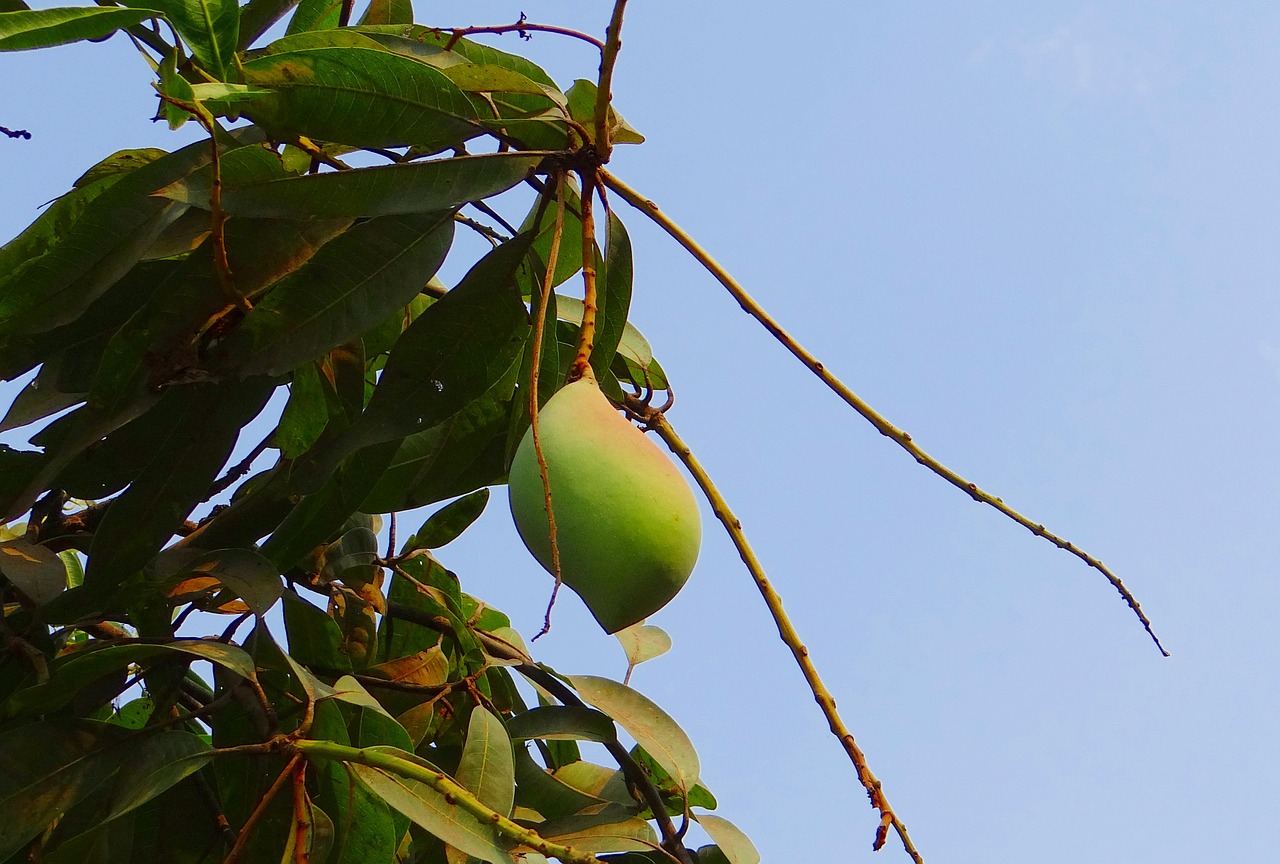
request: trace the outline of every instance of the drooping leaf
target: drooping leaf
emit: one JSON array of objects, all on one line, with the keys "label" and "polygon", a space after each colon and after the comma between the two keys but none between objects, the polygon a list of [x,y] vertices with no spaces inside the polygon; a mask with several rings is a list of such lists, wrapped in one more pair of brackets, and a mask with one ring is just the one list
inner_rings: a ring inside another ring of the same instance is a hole
[{"label": "drooping leaf", "polygon": [[406,543],[405,550],[439,548],[451,542],[463,533],[483,512],[489,500],[490,493],[488,488],[484,488],[451,502],[432,515]]},{"label": "drooping leaf", "polygon": [[48,602],[67,588],[67,569],[58,554],[47,548],[20,538],[0,543],[0,573],[34,602],[41,604]]},{"label": "drooping leaf", "polygon": [[454,146],[482,132],[468,98],[446,77],[426,64],[383,51],[352,47],[333,47],[266,55],[242,64],[246,83],[270,90],[242,110],[277,137],[302,136],[359,147],[415,145],[431,150]]},{"label": "drooping leaf", "polygon": [[628,809],[616,804],[609,804],[598,812],[571,816],[549,821],[539,826],[539,833],[547,839],[590,853],[637,851],[647,851],[657,846],[658,838],[649,823],[631,814]]},{"label": "drooping leaf", "polygon": [[410,24],[413,20],[413,10],[410,0],[372,0],[361,19],[360,25]]},{"label": "drooping leaf", "polygon": [[682,789],[691,789],[697,782],[700,770],[697,754],[687,735],[666,712],[642,694],[626,686],[608,679],[594,676],[569,676],[569,680],[584,700],[616,721],[669,773]]},{"label": "drooping leaf", "polygon": [[[237,44],[239,34],[240,10],[236,0],[155,0],[146,5],[162,12],[164,16],[175,28],[195,56],[209,72],[219,79],[226,78]],[[126,5],[133,6],[137,0],[129,0]]]},{"label": "drooping leaf", "polygon": [[352,668],[350,659],[341,649],[343,638],[341,630],[329,615],[291,592],[286,592],[283,599],[284,622],[288,639],[290,655],[303,665],[334,670],[344,673],[350,672]]},{"label": "drooping leaf", "polygon": [[623,343],[628,343],[628,348],[635,353],[637,362],[650,362],[642,359],[641,346],[649,351],[649,360],[653,359],[652,352],[643,336],[628,321],[633,279],[633,257],[631,241],[625,227],[612,209],[607,219],[607,241],[602,296],[598,313],[596,335],[591,357],[592,366],[598,377],[606,375],[612,363],[613,357]]},{"label": "drooping leaf", "polygon": [[198,577],[214,580],[228,591],[245,602],[249,609],[257,615],[263,615],[281,598],[284,587],[277,569],[262,555],[250,549],[240,548],[227,548],[201,554],[185,565],[175,579],[187,579]]},{"label": "drooping leaf", "polygon": [[[226,187],[222,203],[225,211],[231,215],[276,218],[364,218],[384,215],[420,213],[450,209],[470,200],[479,200],[495,195],[522,181],[542,160],[538,154],[497,153],[308,175]],[[196,185],[185,183],[168,187],[163,194],[178,200],[189,198],[199,206],[208,207],[207,190],[202,196]]]},{"label": "drooping leaf", "polygon": [[[595,113],[596,109],[597,87],[595,83],[584,79],[578,79],[566,93],[570,114],[577,122],[594,134],[596,118]],[[639,144],[644,142],[644,137],[622,118],[610,103],[608,110],[610,139],[615,143],[626,143]]]},{"label": "drooping leaf", "polygon": [[191,509],[205,497],[212,483],[230,455],[243,425],[260,411],[275,385],[267,379],[253,379],[237,385],[192,385],[177,392],[190,401],[190,410],[170,431],[169,437],[159,443],[147,465],[124,493],[109,506],[95,534],[86,569],[86,584],[98,588],[114,586],[152,559],[184,521]]},{"label": "drooping leaf", "polygon": [[156,8],[69,7],[59,8],[0,12],[0,51],[12,51],[42,48],[89,39],[101,39],[118,30],[158,16]]},{"label": "drooping leaf", "polygon": [[151,196],[153,191],[173,183],[209,161],[209,145],[201,142],[171,153],[114,180],[103,178],[110,186],[87,203],[73,221],[53,237],[36,237],[36,246],[27,232],[0,250],[0,336],[42,332],[72,321],[135,263],[155,238],[186,209],[183,205]]},{"label": "drooping leaf", "polygon": [[357,428],[360,441],[386,440],[431,428],[447,419],[486,391],[507,372],[522,346],[528,316],[515,288],[514,273],[528,247],[528,237],[510,240],[480,260],[455,288],[427,309],[404,333],[391,353],[373,396]]},{"label": "drooping leaf", "polygon": [[606,714],[587,708],[572,706],[540,706],[514,716],[507,722],[507,730],[512,740],[583,740],[603,743],[616,740],[616,731],[612,720]]},{"label": "drooping leaf", "polygon": [[[351,764],[350,768],[365,785],[392,807],[404,814],[427,831],[464,852],[493,864],[509,864],[510,858],[500,837],[492,826],[481,822],[469,813],[448,802],[443,795],[425,784],[360,764]],[[410,753],[392,751],[385,748],[375,748],[417,765],[439,773],[438,768]]]},{"label": "drooping leaf", "polygon": [[458,782],[471,791],[487,806],[505,816],[510,815],[514,803],[515,783],[512,743],[502,722],[485,708],[478,705],[471,713],[463,751],[456,775]]},{"label": "drooping leaf", "polygon": [[31,724],[0,734],[0,811],[6,815],[0,822],[0,860],[6,860],[47,827],[57,817],[107,781],[128,759],[128,750],[120,745],[132,737],[120,727],[91,721],[71,721],[51,718],[43,722]]},{"label": "drooping leaf", "polygon": [[731,822],[721,817],[695,812],[695,818],[719,848],[730,864],[758,864],[762,860],[760,854],[747,835]]},{"label": "drooping leaf", "polygon": [[289,399],[282,413],[273,442],[285,459],[292,459],[298,457],[318,441],[328,422],[328,412],[323,388],[316,363],[308,363],[294,369]]},{"label": "drooping leaf", "polygon": [[338,27],[343,0],[300,0],[286,30],[287,35],[304,32],[334,29]]},{"label": "drooping leaf", "polygon": [[583,792],[556,778],[536,763],[524,745],[516,745],[515,750],[515,770],[517,782],[516,804],[534,809],[549,819],[568,817],[585,809],[603,806],[608,802]]},{"label": "drooping leaf", "polygon": [[451,212],[379,217],[356,225],[322,247],[308,262],[279,282],[217,349],[214,362],[222,368],[235,370],[239,375],[280,374],[321,356],[337,346],[356,338],[417,295],[445,258],[453,236]]}]

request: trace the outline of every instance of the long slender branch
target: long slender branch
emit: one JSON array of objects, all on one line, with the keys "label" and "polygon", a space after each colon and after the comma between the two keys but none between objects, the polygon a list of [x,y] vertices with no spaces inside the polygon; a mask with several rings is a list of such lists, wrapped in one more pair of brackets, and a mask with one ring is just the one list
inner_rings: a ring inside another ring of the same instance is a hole
[{"label": "long slender branch", "polygon": [[[738,551],[764,599],[778,629],[780,637],[791,651],[828,723],[831,732],[838,738],[855,767],[858,778],[866,790],[872,805],[881,813],[881,823],[873,846],[877,851],[884,845],[889,826],[895,830],[908,854],[919,864],[923,860],[912,843],[905,826],[893,811],[883,791],[881,783],[871,771],[861,750],[838,714],[834,699],[823,683],[809,653],[784,610],[781,597],[772,586],[748,542],[739,521],[692,452],[661,413],[654,411],[648,413],[648,425],[657,432],[694,477]],[[637,403],[633,408],[643,411],[643,405]]]},{"label": "long slender branch", "polygon": [[536,308],[531,354],[528,409],[530,420],[530,429],[544,495],[544,505],[547,516],[553,575],[555,582],[545,615],[543,627],[533,639],[537,639],[550,631],[552,611],[562,582],[562,577],[555,519],[553,509],[548,467],[542,445],[539,423],[539,397],[538,390],[545,322],[548,304],[553,290],[555,271],[562,239],[565,209],[567,175],[561,174],[556,181],[556,211],[551,244],[541,292]]},{"label": "long slender branch", "polygon": [[601,181],[660,226],[708,270],[730,293],[743,309],[765,327],[768,332],[807,367],[834,392],[880,432],[904,449],[920,464],[979,502],[990,506],[1039,537],[1068,552],[1104,575],[1138,618],[1162,655],[1169,656],[1136,598],[1113,572],[1096,558],[1005,504],[1003,500],[980,488],[937,460],[917,445],[909,434],[891,423],[826,369],[823,364],[792,337],[750,297],[733,277],[672,220],[663,213],[653,201],[645,198],[604,169],[598,169]]},{"label": "long slender branch", "polygon": [[611,89],[613,75],[618,53],[621,47],[621,30],[627,0],[615,0],[610,22],[606,30],[606,43],[603,49],[599,71],[595,108],[595,141],[597,153],[600,164],[607,164],[611,156],[612,146],[611,130],[608,120],[609,109],[612,97]]},{"label": "long slender branch", "polygon": [[595,857],[572,847],[547,840],[531,829],[522,826],[484,804],[474,794],[448,775],[384,751],[354,748],[327,741],[301,739],[292,744],[300,753],[310,756],[366,765],[400,777],[421,782],[445,796],[446,800],[462,809],[508,838],[531,848],[545,856],[556,858],[568,864],[600,864]]}]

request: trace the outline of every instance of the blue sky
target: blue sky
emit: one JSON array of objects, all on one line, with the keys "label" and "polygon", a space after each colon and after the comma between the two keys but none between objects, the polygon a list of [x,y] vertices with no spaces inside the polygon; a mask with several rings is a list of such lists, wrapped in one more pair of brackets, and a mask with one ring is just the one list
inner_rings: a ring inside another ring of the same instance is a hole
[{"label": "blue sky", "polygon": [[[1095,572],[931,476],[828,393],[665,236],[621,207],[638,249],[634,317],[678,388],[672,420],[732,503],[887,793],[928,861],[1138,862],[1270,859],[1280,847],[1277,646],[1277,429],[1280,422],[1280,127],[1275,109],[1280,11],[1266,4],[1085,3],[851,4],[799,0],[790,4],[632,3],[614,90],[618,108],[649,142],[617,150],[612,170],[672,214],[836,374],[945,463],[1106,561],[1138,596],[1173,657],[1162,659],[1118,596]],[[651,621],[672,633],[675,650],[638,670],[632,682],[667,708],[693,737],[722,814],[748,831],[768,861],[907,859],[894,845],[873,857],[874,816],[731,547],[707,514],[703,557],[687,590]],[[33,141],[0,141],[0,239],[13,236],[93,161],[123,146],[176,146],[196,133],[153,126],[148,71],[119,39],[0,58],[0,125],[30,129]],[[548,587],[497,496],[481,523],[440,555],[474,592],[536,632]],[[569,595],[538,655],[564,671],[622,676],[625,660]],[[602,32],[608,4],[480,2],[437,24],[506,23],[518,15]],[[564,85],[597,70],[590,47],[541,36],[494,43],[531,54]]]}]

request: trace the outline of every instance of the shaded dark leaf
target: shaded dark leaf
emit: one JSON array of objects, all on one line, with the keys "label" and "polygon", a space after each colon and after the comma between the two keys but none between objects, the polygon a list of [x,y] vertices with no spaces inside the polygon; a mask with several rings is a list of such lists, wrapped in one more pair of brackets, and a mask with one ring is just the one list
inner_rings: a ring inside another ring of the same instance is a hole
[{"label": "shaded dark leaf", "polygon": [[[220,79],[226,78],[238,42],[240,19],[240,10],[236,0],[154,0],[148,7],[161,11],[178,32],[185,43],[207,71]],[[132,0],[125,5],[144,5],[136,0]]]},{"label": "shaded dark leaf", "polygon": [[9,11],[0,12],[0,51],[11,51],[35,49],[89,39],[100,39],[120,29],[140,23],[158,14],[151,9],[133,9],[81,7]]},{"label": "shaded dark leaf", "polygon": [[431,516],[407,542],[403,551],[409,551],[415,549],[435,549],[448,544],[458,537],[483,513],[490,496],[489,490],[484,488],[451,502]]}]

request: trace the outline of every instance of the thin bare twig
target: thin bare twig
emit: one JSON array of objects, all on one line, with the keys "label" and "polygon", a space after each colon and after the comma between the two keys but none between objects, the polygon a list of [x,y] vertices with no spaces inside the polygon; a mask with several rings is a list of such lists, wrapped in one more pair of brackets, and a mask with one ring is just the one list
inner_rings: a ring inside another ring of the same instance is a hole
[{"label": "thin bare twig", "polygon": [[[881,783],[871,771],[862,752],[837,712],[835,701],[823,683],[809,654],[784,609],[781,597],[772,586],[749,544],[738,520],[706,472],[663,415],[656,411],[648,411],[648,427],[653,428],[693,476],[734,544],[764,599],[778,629],[780,637],[791,651],[828,723],[831,732],[838,738],[854,766],[859,780],[866,790],[872,805],[880,812],[881,820],[874,844],[876,850],[882,849],[890,826],[895,830],[908,854],[919,864],[923,860],[912,843],[905,826],[893,811],[883,791]],[[645,410],[638,401],[631,407],[635,410]]]},{"label": "thin bare twig", "polygon": [[672,220],[663,213],[653,201],[645,198],[604,169],[598,169],[601,181],[661,227],[707,269],[730,293],[743,309],[757,321],[834,392],[880,432],[903,448],[920,464],[979,502],[990,506],[1036,535],[1078,558],[1103,574],[1130,607],[1162,654],[1169,657],[1136,598],[1113,572],[1096,558],[1005,504],[1003,500],[987,492],[943,464],[916,445],[911,436],[891,423],[832,374],[810,353],[792,337],[750,297],[733,277]]},{"label": "thin bare twig", "polygon": [[493,34],[497,35],[515,32],[523,39],[527,41],[531,39],[530,32],[544,32],[566,36],[586,42],[603,52],[606,46],[598,38],[582,32],[554,25],[547,25],[528,22],[523,12],[516,23],[508,25],[480,26],[461,28],[440,28],[451,31],[451,37],[444,47],[445,51],[451,51],[459,39],[476,34]]},{"label": "thin bare twig", "polygon": [[213,484],[203,500],[207,501],[224,491],[249,472],[253,463],[269,446],[275,434],[274,430],[264,437],[250,452],[242,461],[228,471],[226,475]]},{"label": "thin bare twig", "polygon": [[540,297],[536,305],[530,370],[529,401],[530,429],[544,495],[544,504],[547,516],[553,575],[555,582],[547,607],[542,628],[531,640],[535,641],[550,631],[552,611],[562,583],[560,559],[547,462],[543,451],[539,425],[539,405],[538,386],[547,306],[553,290],[554,278],[563,232],[567,175],[561,174],[556,179],[556,211],[551,244]]}]

